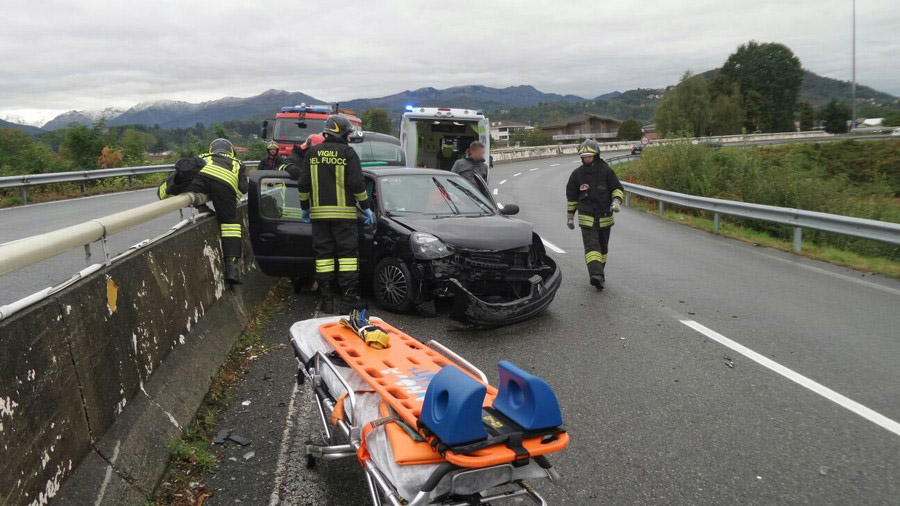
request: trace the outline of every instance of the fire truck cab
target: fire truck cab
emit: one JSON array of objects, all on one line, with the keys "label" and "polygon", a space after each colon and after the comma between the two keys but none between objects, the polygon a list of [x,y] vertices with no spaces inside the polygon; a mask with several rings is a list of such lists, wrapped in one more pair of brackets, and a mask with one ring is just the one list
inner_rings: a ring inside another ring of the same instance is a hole
[{"label": "fire truck cab", "polygon": [[[273,120],[268,119],[263,121],[260,137],[265,140],[274,140],[279,146],[279,155],[285,156],[289,155],[295,144],[302,144],[310,134],[322,134],[326,119],[335,111],[333,107],[327,104],[319,105],[299,104],[301,105],[282,107]],[[347,116],[359,132],[362,127],[362,121],[357,117],[348,111],[339,111]]]},{"label": "fire truck cab", "polygon": [[482,142],[486,148],[485,158],[490,161],[490,130],[488,120],[481,110],[457,109],[438,107],[418,107],[408,105],[401,121],[400,138],[402,147],[406,155],[407,162],[410,166],[435,168],[449,170],[456,160],[464,156],[470,144],[476,140]]}]

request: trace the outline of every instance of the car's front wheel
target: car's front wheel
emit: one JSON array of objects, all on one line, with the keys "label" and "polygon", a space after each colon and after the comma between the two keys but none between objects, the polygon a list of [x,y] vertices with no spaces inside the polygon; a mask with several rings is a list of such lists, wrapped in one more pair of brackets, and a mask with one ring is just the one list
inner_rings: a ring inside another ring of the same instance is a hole
[{"label": "car's front wheel", "polygon": [[392,257],[388,257],[381,260],[376,266],[373,277],[373,291],[378,304],[386,310],[394,312],[407,312],[412,308],[414,297],[414,280],[408,267],[403,261]]}]

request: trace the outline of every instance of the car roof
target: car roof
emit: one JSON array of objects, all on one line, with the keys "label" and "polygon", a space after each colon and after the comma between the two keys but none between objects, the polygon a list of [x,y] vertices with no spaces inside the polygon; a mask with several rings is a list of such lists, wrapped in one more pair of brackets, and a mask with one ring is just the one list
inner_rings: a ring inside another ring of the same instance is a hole
[{"label": "car roof", "polygon": [[363,142],[371,140],[399,145],[401,144],[400,140],[393,136],[387,134],[375,132],[365,131],[363,133]]},{"label": "car roof", "polygon": [[384,166],[382,167],[369,167],[363,168],[363,171],[371,174],[377,177],[403,175],[421,175],[444,176],[455,176],[458,175],[446,170],[426,168],[400,167],[392,166]]}]

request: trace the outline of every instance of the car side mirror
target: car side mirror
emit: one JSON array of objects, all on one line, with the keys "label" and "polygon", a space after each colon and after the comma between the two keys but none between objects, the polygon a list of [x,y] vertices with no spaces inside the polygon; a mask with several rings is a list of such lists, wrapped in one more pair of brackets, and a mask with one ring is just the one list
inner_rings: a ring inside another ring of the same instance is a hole
[{"label": "car side mirror", "polygon": [[501,215],[509,216],[518,214],[520,210],[519,206],[515,204],[508,204],[503,206],[500,210]]},{"label": "car side mirror", "polygon": [[353,132],[349,135],[349,143],[360,143],[364,142],[364,132],[358,130]]},{"label": "car side mirror", "polygon": [[261,139],[265,139],[267,138],[268,128],[268,120],[263,120],[261,127],[260,136]]}]

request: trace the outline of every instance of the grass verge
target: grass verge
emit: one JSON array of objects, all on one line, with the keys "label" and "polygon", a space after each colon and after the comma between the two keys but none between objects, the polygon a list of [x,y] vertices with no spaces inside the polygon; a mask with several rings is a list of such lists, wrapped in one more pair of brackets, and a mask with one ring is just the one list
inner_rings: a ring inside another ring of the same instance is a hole
[{"label": "grass verge", "polygon": [[20,197],[16,188],[0,191],[0,208],[5,208],[28,204],[64,200],[95,195],[151,188],[158,186],[169,174],[165,173],[134,176],[130,180],[126,177],[112,178],[87,182],[83,192],[80,185],[75,183],[59,183],[27,187],[26,201]]},{"label": "grass verge", "polygon": [[[801,255],[807,257],[869,273],[900,279],[900,263],[885,257],[866,256],[834,247],[803,241]],[[719,235],[766,247],[793,253],[793,242],[774,237],[766,233],[730,222],[726,217],[722,215]],[[714,220],[705,213],[686,212],[667,206],[662,218],[709,232],[714,233]],[[658,203],[632,195],[631,204],[633,208],[659,216]]]},{"label": "grass verge", "polygon": [[287,279],[281,279],[256,309],[244,331],[213,379],[209,390],[192,422],[169,444],[170,462],[166,472],[152,497],[148,499],[147,506],[198,506],[211,496],[203,484],[203,479],[218,465],[219,459],[211,443],[215,436],[217,420],[232,402],[244,375],[256,358],[277,349],[281,349],[285,345],[273,345],[262,341],[262,331],[273,317],[284,310],[286,295],[291,292],[291,286]]}]

